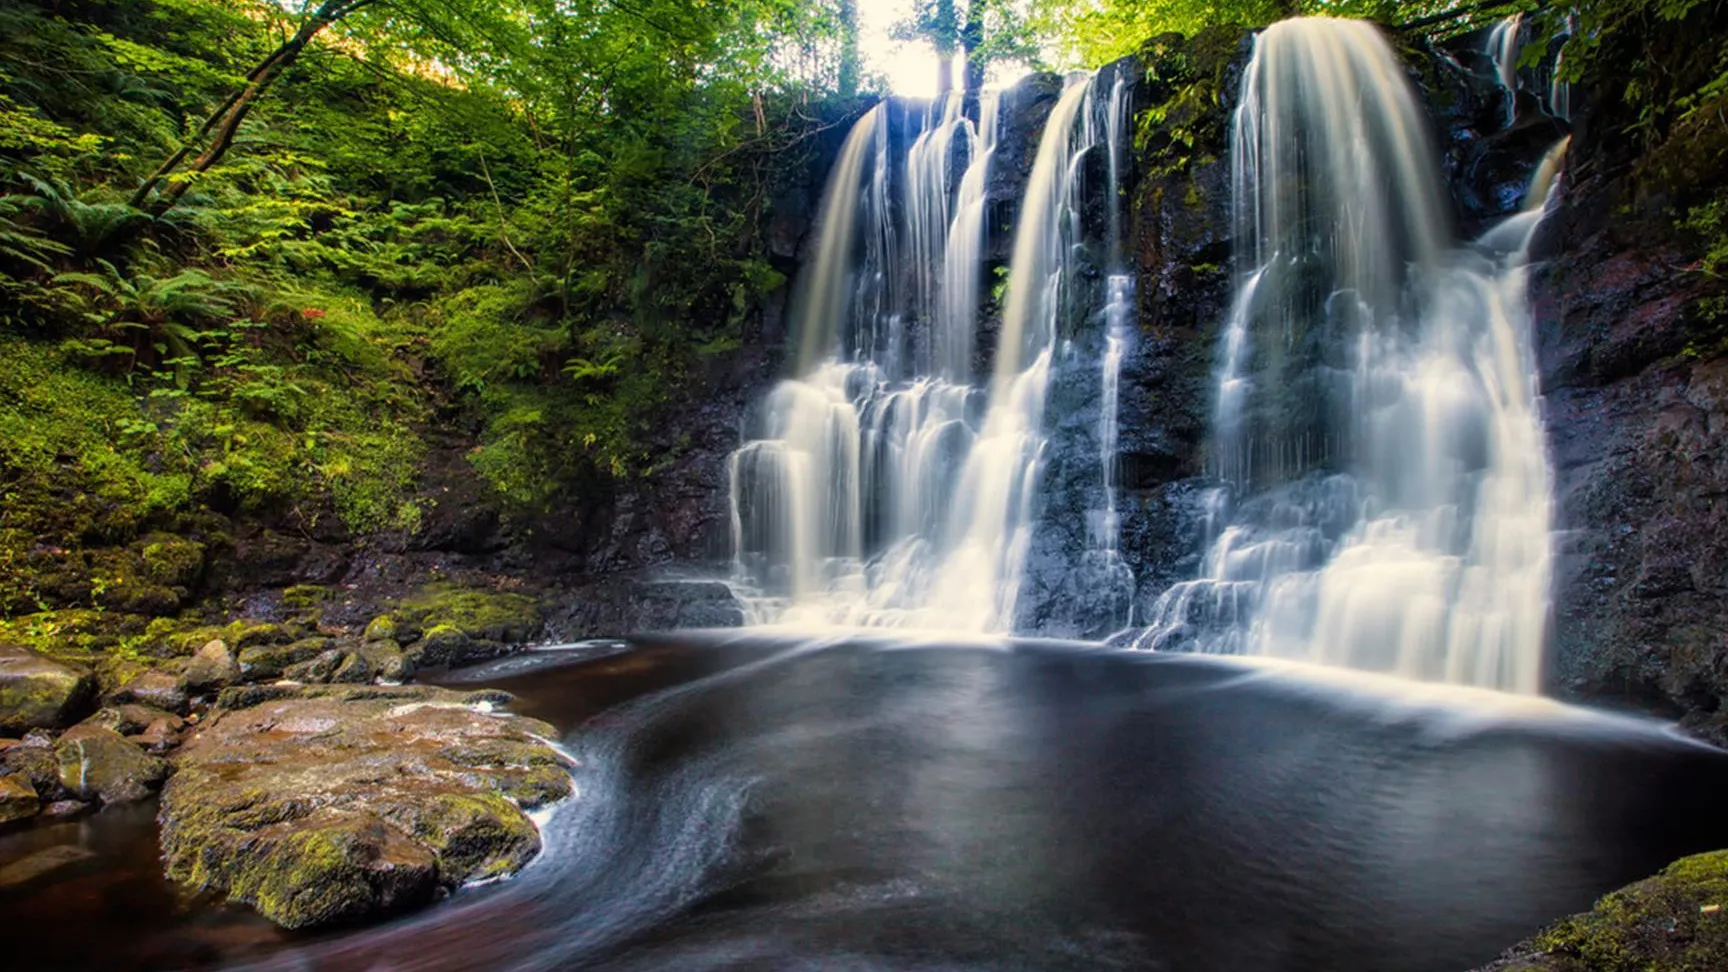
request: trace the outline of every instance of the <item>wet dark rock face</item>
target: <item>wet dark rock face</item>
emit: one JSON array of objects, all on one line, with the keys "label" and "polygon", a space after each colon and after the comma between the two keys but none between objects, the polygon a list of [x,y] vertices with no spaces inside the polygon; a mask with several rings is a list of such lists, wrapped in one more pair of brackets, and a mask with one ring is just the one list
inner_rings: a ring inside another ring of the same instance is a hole
[{"label": "wet dark rock face", "polygon": [[1132,83],[1132,119],[1155,109],[1166,122],[1143,139],[1131,127],[1128,170],[1118,204],[1121,208],[1126,261],[1135,278],[1135,312],[1121,363],[1116,470],[1120,562],[1105,561],[1092,552],[1089,531],[1105,506],[1098,435],[1104,324],[1097,313],[1078,316],[1081,323],[1056,363],[1046,420],[1049,431],[1040,512],[1021,596],[1019,628],[1057,636],[1101,638],[1145,617],[1154,599],[1172,583],[1194,575],[1201,547],[1199,496],[1203,488],[1203,450],[1212,397],[1211,379],[1217,331],[1227,312],[1231,279],[1231,231],[1227,120],[1249,49],[1241,32],[1219,29],[1188,40],[1174,35],[1155,40],[1141,57],[1108,66],[1097,83],[1107,91],[1119,71]]},{"label": "wet dark rock face", "polygon": [[1652,237],[1628,241],[1630,227],[1612,215],[1616,197],[1627,189],[1590,142],[1582,142],[1563,209],[1545,230],[1543,246],[1552,259],[1534,275],[1540,360],[1557,481],[1557,525],[1562,531],[1557,574],[1554,677],[1558,689],[1578,699],[1615,701],[1683,718],[1690,727],[1718,741],[1725,738],[1721,701],[1728,692],[1728,516],[1723,499],[1728,488],[1728,359],[1689,349],[1700,301],[1711,296],[1709,279],[1683,270],[1688,256],[1671,242]]},{"label": "wet dark rock face", "polygon": [[1700,37],[1719,37],[1728,26],[1728,12],[1706,6],[1679,22],[1604,35],[1597,68],[1573,96],[1584,101],[1559,205],[1538,232],[1532,278],[1540,371],[1556,479],[1558,541],[1551,681],[1557,693],[1585,702],[1617,704],[1681,719],[1684,726],[1717,742],[1728,738],[1728,566],[1728,467],[1728,358],[1723,358],[1722,281],[1699,271],[1705,243],[1676,219],[1724,190],[1728,133],[1716,118],[1728,99],[1719,94],[1689,120],[1659,122],[1640,134],[1629,134],[1641,111],[1625,100],[1626,79],[1612,67],[1658,57],[1672,91],[1652,92],[1656,97],[1684,94],[1713,76]]}]

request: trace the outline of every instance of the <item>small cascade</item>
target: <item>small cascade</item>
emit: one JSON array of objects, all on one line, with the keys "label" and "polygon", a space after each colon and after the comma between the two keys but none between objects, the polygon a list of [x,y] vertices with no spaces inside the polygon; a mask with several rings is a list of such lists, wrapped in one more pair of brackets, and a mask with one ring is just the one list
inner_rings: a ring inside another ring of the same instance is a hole
[{"label": "small cascade", "polygon": [[1534,205],[1464,248],[1452,244],[1423,115],[1399,64],[1377,29],[1360,22],[1306,17],[1277,23],[1258,36],[1234,124],[1232,159],[1240,278],[1220,340],[1217,404],[1209,445],[1209,470],[1220,486],[1204,499],[1209,541],[1199,578],[1171,587],[1155,603],[1139,646],[1282,656],[1426,679],[1527,692],[1537,691],[1549,600],[1551,482],[1538,402],[1526,281],[1525,248],[1542,211]]},{"label": "small cascade", "polygon": [[[1115,385],[1131,307],[1131,282],[1125,272],[1111,272],[1109,301],[1079,291],[1098,286],[1080,272],[1085,156],[1110,132],[1112,199],[1118,174],[1126,98],[1119,84],[1106,103],[1088,77],[1068,84],[1048,117],[1024,194],[993,369],[986,388],[973,376],[988,217],[987,191],[998,140],[1000,94],[981,94],[974,119],[956,94],[924,108],[885,103],[861,119],[846,139],[819,212],[820,234],[792,310],[801,338],[796,377],[780,383],[763,404],[758,434],[733,456],[731,470],[735,589],[752,623],[891,626],[998,632],[1012,630],[1031,537],[1046,437],[1044,412],[1060,330],[1106,302],[1110,337],[1106,382]],[[1115,557],[1114,503],[1109,504],[1098,545]]]},{"label": "small cascade", "polygon": [[[1517,96],[1524,80],[1519,67],[1527,37],[1531,30],[1531,23],[1523,13],[1515,13],[1495,23],[1483,42],[1483,53],[1495,67],[1495,79],[1505,96],[1505,125],[1510,128],[1517,119]],[[1550,117],[1570,121],[1570,84],[1563,79],[1562,55],[1556,55],[1552,62],[1530,72],[1531,90]],[[1552,41],[1557,42],[1570,37],[1574,29],[1574,16],[1568,15],[1565,27]]]},{"label": "small cascade", "polygon": [[[1132,275],[1127,270],[1119,200],[1111,199],[1108,206],[1107,243],[1108,266],[1104,310],[1105,338],[1100,370],[1099,460],[1104,508],[1091,518],[1088,549],[1089,575],[1103,578],[1111,590],[1120,592],[1121,614],[1104,622],[1108,630],[1125,629],[1132,621],[1133,572],[1120,555],[1121,516],[1118,506],[1121,368],[1133,328],[1135,301]],[[1122,172],[1126,165],[1128,100],[1125,78],[1115,77],[1105,114],[1105,143],[1108,156],[1109,186],[1119,189],[1123,185]]]},{"label": "small cascade", "polygon": [[1523,28],[1524,15],[1520,12],[1511,15],[1495,24],[1490,30],[1485,42],[1484,51],[1495,66],[1496,79],[1505,96],[1506,126],[1510,126],[1516,119],[1516,97],[1518,89],[1518,64],[1522,49],[1520,34]]}]

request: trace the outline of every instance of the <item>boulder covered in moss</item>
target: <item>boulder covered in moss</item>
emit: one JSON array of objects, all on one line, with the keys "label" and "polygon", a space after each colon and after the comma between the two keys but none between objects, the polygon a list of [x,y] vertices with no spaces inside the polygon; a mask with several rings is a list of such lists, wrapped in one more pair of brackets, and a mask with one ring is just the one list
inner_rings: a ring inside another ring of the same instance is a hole
[{"label": "boulder covered in moss", "polygon": [[29,778],[21,774],[2,774],[0,778],[0,824],[34,816],[40,808],[40,800]]},{"label": "boulder covered in moss", "polygon": [[137,802],[149,797],[167,776],[168,766],[163,760],[149,755],[113,729],[85,722],[69,730],[55,742],[54,751],[60,784],[75,797],[86,801],[100,799],[104,804]]},{"label": "boulder covered in moss", "polygon": [[432,585],[397,605],[394,613],[400,641],[403,628],[428,632],[440,626],[449,626],[461,631],[474,640],[510,645],[526,643],[539,635],[544,623],[541,605],[536,599],[525,594],[480,588],[449,585]]},{"label": "boulder covered in moss", "polygon": [[1655,876],[1603,897],[1590,912],[1564,919],[1479,972],[1698,972],[1728,968],[1728,850],[1686,857]]},{"label": "boulder covered in moss", "polygon": [[420,640],[407,649],[407,658],[418,668],[433,668],[463,664],[476,658],[474,641],[464,631],[451,624],[439,624],[426,631]]},{"label": "boulder covered in moss", "polygon": [[93,685],[90,675],[18,648],[0,645],[0,735],[20,735],[34,728],[62,728],[77,720],[90,702]]},{"label": "boulder covered in moss", "polygon": [[363,640],[367,643],[382,642],[386,641],[395,642],[398,636],[398,628],[394,619],[388,615],[381,615],[374,618],[369,622],[364,630]]},{"label": "boulder covered in moss", "polygon": [[401,683],[412,677],[415,669],[406,654],[395,642],[386,640],[365,643],[359,649],[358,653],[373,676],[386,682]]},{"label": "boulder covered in moss", "polygon": [[310,637],[284,644],[273,643],[252,645],[241,650],[238,656],[239,667],[245,678],[255,680],[266,680],[281,677],[290,667],[314,660],[330,648],[331,639],[320,637]]},{"label": "boulder covered in moss", "polygon": [[179,751],[176,773],[164,791],[160,820],[168,873],[174,880],[245,902],[284,927],[299,928],[378,917],[419,905],[468,881],[508,875],[523,866],[540,848],[539,836],[527,812],[571,794],[567,762],[544,739],[552,730],[542,722],[492,712],[500,693],[463,693],[428,687],[271,685],[235,688],[221,694],[218,713]]}]

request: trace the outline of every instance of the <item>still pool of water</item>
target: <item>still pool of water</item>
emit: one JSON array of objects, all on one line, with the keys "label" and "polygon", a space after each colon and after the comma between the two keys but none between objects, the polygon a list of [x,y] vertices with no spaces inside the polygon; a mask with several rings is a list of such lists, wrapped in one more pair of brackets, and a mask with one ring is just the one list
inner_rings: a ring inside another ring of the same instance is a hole
[{"label": "still pool of water", "polygon": [[520,711],[553,721],[578,761],[578,797],[550,815],[544,855],[513,880],[465,891],[429,910],[379,927],[299,936],[275,932],[243,911],[174,892],[157,877],[147,809],[0,833],[0,871],[49,849],[79,847],[91,854],[0,888],[8,957],[24,968],[162,969],[236,965],[291,970],[617,969],[908,969],[1425,970],[1462,972],[1551,920],[1686,853],[1728,844],[1728,754],[1679,738],[1661,725],[1485,691],[1428,686],[1291,664],[1116,651],[1068,643],[978,640],[959,644],[855,633],[814,640],[752,633],[666,636],[531,654],[459,677],[516,692]]}]

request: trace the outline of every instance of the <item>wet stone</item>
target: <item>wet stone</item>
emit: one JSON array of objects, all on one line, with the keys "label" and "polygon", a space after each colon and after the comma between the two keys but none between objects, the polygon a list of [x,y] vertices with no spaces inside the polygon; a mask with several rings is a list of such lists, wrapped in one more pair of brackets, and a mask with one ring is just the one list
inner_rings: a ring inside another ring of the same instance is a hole
[{"label": "wet stone", "polygon": [[217,714],[181,748],[159,813],[169,876],[189,886],[225,893],[286,927],[299,928],[377,917],[418,906],[465,882],[511,874],[538,852],[541,841],[527,811],[570,794],[572,786],[566,761],[540,738],[552,730],[542,722],[490,712],[500,695],[422,687],[276,684],[226,690]]},{"label": "wet stone", "polygon": [[0,775],[0,824],[28,818],[34,816],[40,808],[40,801],[33,785],[29,778],[21,774]]},{"label": "wet stone", "polygon": [[162,760],[151,756],[113,730],[98,726],[81,725],[65,733],[55,744],[54,753],[60,784],[73,795],[85,800],[100,799],[104,804],[136,802],[147,798],[160,784],[167,774],[169,766]]},{"label": "wet stone", "polygon": [[63,728],[75,721],[89,700],[93,684],[89,675],[17,648],[0,645],[0,732],[9,735],[25,733],[34,728]]}]

